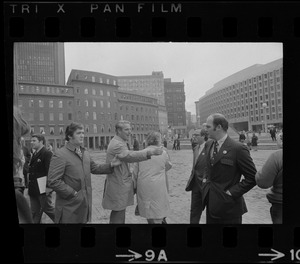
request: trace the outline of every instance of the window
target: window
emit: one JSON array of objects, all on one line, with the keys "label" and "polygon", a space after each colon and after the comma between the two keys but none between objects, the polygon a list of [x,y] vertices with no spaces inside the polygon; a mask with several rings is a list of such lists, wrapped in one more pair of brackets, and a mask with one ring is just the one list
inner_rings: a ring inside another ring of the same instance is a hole
[{"label": "window", "polygon": [[93,132],[96,133],[97,133],[97,125],[95,124],[93,124]]},{"label": "window", "polygon": [[77,102],[77,106],[80,106],[81,105],[80,100],[81,99],[77,99],[76,104]]},{"label": "window", "polygon": [[89,117],[89,112],[86,112],[85,115],[85,119],[88,119]]},{"label": "window", "polygon": [[34,121],[34,113],[29,113],[28,121]]},{"label": "window", "polygon": [[100,95],[103,96],[103,91],[104,90],[100,89]]},{"label": "window", "polygon": [[68,120],[71,121],[72,119],[72,113],[68,113]]},{"label": "window", "polygon": [[63,121],[63,113],[59,113],[59,121]]},{"label": "window", "polygon": [[107,106],[109,109],[111,105],[110,101],[107,101]]},{"label": "window", "polygon": [[85,130],[88,134],[89,130],[89,125],[85,125]]},{"label": "window", "polygon": [[88,94],[88,89],[86,87],[84,90],[84,94]]},{"label": "window", "polygon": [[29,102],[29,107],[34,107],[34,100],[30,99]]},{"label": "window", "polygon": [[106,83],[109,84],[109,79],[108,80],[107,78]]},{"label": "window", "polygon": [[45,130],[44,127],[40,127],[40,134],[45,134]]},{"label": "window", "polygon": [[54,135],[54,127],[49,127],[50,133],[50,135]]},{"label": "window", "polygon": [[113,91],[113,97],[116,97],[116,93],[117,92]]},{"label": "window", "polygon": [[99,81],[101,83],[103,83],[103,80],[100,76]]},{"label": "window", "polygon": [[54,106],[53,100],[49,100],[49,108],[53,108]]},{"label": "window", "polygon": [[93,107],[96,107],[96,100],[93,100]]},{"label": "window", "polygon": [[63,135],[64,131],[64,128],[63,127],[59,127],[59,134],[62,135]]},{"label": "window", "polygon": [[101,108],[105,107],[104,106],[104,104],[102,100],[101,99],[100,104]]},{"label": "window", "polygon": [[93,87],[92,92],[93,93],[91,94],[96,95],[96,91]]},{"label": "window", "polygon": [[107,96],[110,96],[110,92],[111,91],[107,90]]},{"label": "window", "polygon": [[88,107],[88,100],[85,100],[85,106]]},{"label": "window", "polygon": [[49,119],[50,121],[54,121],[54,113],[49,113]]},{"label": "window", "polygon": [[97,120],[97,117],[96,112],[93,112],[93,120]]},{"label": "window", "polygon": [[95,82],[95,76],[92,76],[92,82]]},{"label": "window", "polygon": [[39,113],[39,117],[40,121],[44,121],[44,113]]},{"label": "window", "polygon": [[63,101],[61,99],[59,102],[59,106],[57,107],[62,108],[63,108]]}]

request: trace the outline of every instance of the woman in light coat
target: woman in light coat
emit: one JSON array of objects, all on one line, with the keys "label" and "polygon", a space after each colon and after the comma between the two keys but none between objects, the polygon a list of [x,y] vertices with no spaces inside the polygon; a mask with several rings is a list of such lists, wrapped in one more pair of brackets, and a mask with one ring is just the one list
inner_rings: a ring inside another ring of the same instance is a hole
[{"label": "woman in light coat", "polygon": [[[170,207],[168,197],[168,184],[166,176],[166,172],[172,167],[169,156],[165,148],[161,156],[153,156],[151,159],[133,164],[133,179],[137,194],[137,200],[140,216],[146,218],[149,224],[161,224],[164,218],[168,216],[170,212]],[[150,149],[161,144],[161,134],[158,132],[151,132],[148,136],[146,141],[147,145],[147,149]]]}]

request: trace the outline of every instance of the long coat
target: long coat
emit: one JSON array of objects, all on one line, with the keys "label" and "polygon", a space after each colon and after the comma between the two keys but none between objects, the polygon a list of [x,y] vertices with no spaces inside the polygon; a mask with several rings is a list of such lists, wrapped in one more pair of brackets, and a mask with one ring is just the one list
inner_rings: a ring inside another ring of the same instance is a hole
[{"label": "long coat", "polygon": [[[91,173],[96,174],[104,174],[111,173],[113,170],[109,164],[98,165],[91,159],[88,151],[81,147],[82,159],[79,156],[75,151],[75,146],[68,142],[65,146],[55,152],[51,161],[48,176],[48,185],[56,192],[55,215],[55,223],[85,223],[91,221],[92,205]],[[74,196],[75,191],[79,192]]]},{"label": "long coat", "polygon": [[[208,175],[208,179],[203,186],[203,204],[205,204],[205,199],[208,198],[209,207],[208,208],[211,216],[217,218],[226,218],[228,219],[238,217],[247,212],[247,208],[243,196],[243,194],[247,192],[256,185],[255,179],[256,169],[247,147],[239,142],[237,142],[228,136],[219,150],[212,166],[210,162],[210,155],[208,155],[207,161]],[[213,145],[213,141],[209,142],[209,153],[210,153]],[[227,189],[233,195],[226,194]],[[241,182],[241,176],[245,176]]]},{"label": "long coat", "polygon": [[200,146],[198,143],[193,149],[193,162],[192,171],[186,186],[185,190],[187,191],[191,191],[193,188],[194,184],[198,184],[196,183],[195,172],[195,167],[197,166],[198,171],[197,173],[203,176],[202,177],[202,178],[206,177],[207,171],[207,161],[206,163],[208,153],[207,150],[208,149],[207,147],[208,145],[206,141],[204,147],[202,150],[200,154],[199,155],[199,150]]},{"label": "long coat", "polygon": [[[139,212],[140,216],[144,217],[148,219],[155,218],[161,219],[168,216],[170,212],[170,209],[166,179],[166,172],[173,166],[166,151],[164,150],[161,156],[154,156],[149,160],[133,164],[133,175],[136,180],[137,184],[137,200]],[[151,148],[153,146],[148,146],[147,149]]]},{"label": "long coat", "polygon": [[122,162],[120,166],[114,168],[113,172],[107,175],[105,183],[102,204],[103,208],[111,210],[118,211],[126,209],[126,207],[134,204],[134,200],[133,183],[132,174],[130,170],[130,163],[132,163],[146,160],[150,157],[147,157],[147,148],[140,151],[132,151],[128,150],[127,144],[123,139],[116,135],[115,135],[108,145],[107,153],[106,162],[110,162],[114,158],[116,154],[120,154],[119,158]]},{"label": "long coat", "polygon": [[28,190],[28,194],[31,196],[38,196],[41,194],[40,193],[37,181],[38,178],[43,177],[48,175],[50,160],[51,162],[52,152],[48,151],[44,146],[43,148],[33,155],[29,164],[29,177]]}]

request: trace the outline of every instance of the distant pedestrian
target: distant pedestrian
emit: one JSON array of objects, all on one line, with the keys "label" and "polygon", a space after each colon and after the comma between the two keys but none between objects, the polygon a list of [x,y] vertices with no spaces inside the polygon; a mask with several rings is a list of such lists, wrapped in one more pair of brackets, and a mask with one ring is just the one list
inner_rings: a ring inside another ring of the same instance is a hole
[{"label": "distant pedestrian", "polygon": [[275,127],[270,129],[270,133],[272,141],[276,141],[276,128]]},{"label": "distant pedestrian", "polygon": [[47,180],[50,162],[53,153],[46,149],[45,145],[45,139],[43,135],[39,134],[34,134],[31,136],[31,140],[32,148],[36,150],[33,155],[29,164],[29,175],[28,192],[30,199],[31,208],[33,220],[34,223],[40,223],[42,218],[42,214],[45,212],[54,223],[54,206],[52,202],[52,190],[48,189],[46,184]]},{"label": "distant pedestrian", "polygon": [[268,200],[271,204],[270,212],[273,224],[282,224],[282,201],[283,181],[282,177],[283,171],[283,150],[281,149],[271,154],[263,166],[261,170],[256,173],[256,179],[257,185],[261,188],[266,189],[272,187],[270,191],[268,192],[267,197]]},{"label": "distant pedestrian", "polygon": [[92,213],[92,197],[91,174],[105,174],[113,172],[114,169],[122,163],[117,159],[113,159],[109,162],[105,164],[97,164],[92,160],[88,151],[83,147],[84,137],[84,128],[82,124],[72,122],[66,129],[65,135],[67,143],[64,147],[56,151],[51,161],[49,170],[48,181],[48,185],[56,192],[55,213],[55,223],[71,223],[84,224],[91,221]]},{"label": "distant pedestrian", "polygon": [[167,140],[168,139],[164,138],[163,143],[164,146],[167,150]]},{"label": "distant pedestrian", "polygon": [[258,147],[258,138],[255,133],[253,133],[251,141],[251,145],[254,151],[257,151],[258,149],[257,145]]},{"label": "distant pedestrian", "polygon": [[177,142],[177,150],[180,150],[180,139],[178,137]]},{"label": "distant pedestrian", "polygon": [[[146,218],[149,224],[162,224],[165,217],[167,217],[170,213],[170,206],[168,198],[168,189],[166,173],[172,167],[172,163],[170,162],[170,158],[166,150],[163,150],[162,155],[152,157],[151,159],[137,163],[134,163],[133,170],[134,188],[136,189],[139,214],[142,217]],[[147,149],[150,150],[161,145],[161,134],[158,132],[150,132],[147,138]]]},{"label": "distant pedestrian", "polygon": [[177,139],[174,139],[173,143],[173,147],[172,150],[177,150]]},{"label": "distant pedestrian", "polygon": [[245,143],[243,142],[247,139],[246,138],[244,131],[241,131],[239,135],[239,140],[241,143]]},{"label": "distant pedestrian", "polygon": [[144,140],[142,144],[143,145],[143,149],[145,149],[146,145],[146,141]]}]

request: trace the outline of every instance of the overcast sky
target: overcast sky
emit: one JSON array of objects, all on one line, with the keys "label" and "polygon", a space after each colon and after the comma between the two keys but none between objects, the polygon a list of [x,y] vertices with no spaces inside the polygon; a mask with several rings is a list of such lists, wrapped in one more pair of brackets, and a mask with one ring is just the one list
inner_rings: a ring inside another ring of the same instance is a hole
[{"label": "overcast sky", "polygon": [[186,96],[186,110],[195,115],[195,101],[202,97],[208,89],[212,88],[215,83],[237,72],[255,64],[265,64],[283,57],[282,43],[153,43],[94,43],[65,43],[65,51],[66,81],[72,69],[86,70],[98,72],[116,76],[135,75],[151,75],[153,71],[163,71],[164,78],[171,78],[173,82],[179,82],[184,81],[185,92]]}]

